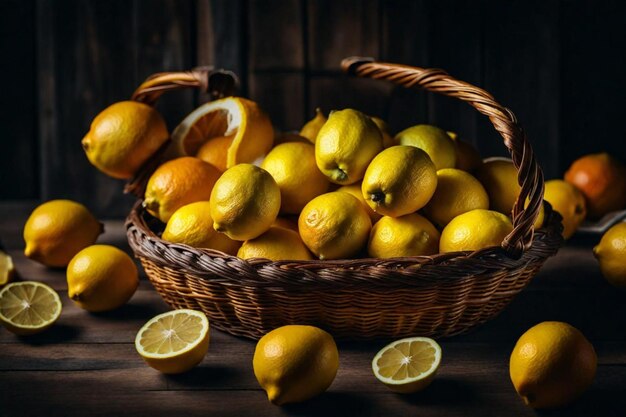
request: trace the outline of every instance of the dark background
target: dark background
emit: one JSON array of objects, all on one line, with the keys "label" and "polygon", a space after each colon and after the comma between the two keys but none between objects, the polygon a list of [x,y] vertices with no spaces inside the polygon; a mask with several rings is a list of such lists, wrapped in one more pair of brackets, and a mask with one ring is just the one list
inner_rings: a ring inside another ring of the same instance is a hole
[{"label": "dark background", "polygon": [[[154,72],[185,69],[209,64],[233,70],[242,77],[242,94],[260,102],[279,130],[299,129],[319,105],[326,111],[350,106],[387,119],[395,131],[413,124],[429,122],[457,132],[479,146],[483,156],[506,154],[503,145],[487,121],[465,104],[421,92],[404,90],[381,82],[345,78],[338,69],[342,57],[360,55],[403,64],[440,67],[459,78],[487,89],[502,103],[514,111],[526,129],[548,178],[560,176],[572,160],[586,153],[606,150],[625,160],[626,8],[623,2],[582,0],[480,1],[425,0],[419,1],[194,0],[0,0],[0,76],[0,204],[9,205],[63,197],[82,201],[102,217],[124,217],[133,199],[122,195],[123,183],[106,177],[90,166],[79,144],[93,117],[110,103],[128,98],[141,81]],[[193,92],[177,92],[164,97],[158,105],[171,128],[204,99]]]}]

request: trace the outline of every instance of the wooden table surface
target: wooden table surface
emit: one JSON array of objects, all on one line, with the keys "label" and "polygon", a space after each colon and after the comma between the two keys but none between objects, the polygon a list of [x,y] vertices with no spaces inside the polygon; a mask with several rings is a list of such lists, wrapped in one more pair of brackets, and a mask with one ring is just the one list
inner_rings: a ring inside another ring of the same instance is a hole
[{"label": "wooden table surface", "polygon": [[[20,210],[0,210],[0,239],[9,250],[23,279],[46,282],[60,293],[64,310],[56,325],[40,335],[20,338],[0,328],[0,417],[32,416],[231,416],[482,416],[626,416],[626,292],[614,289],[603,281],[590,250],[595,239],[573,240],[546,264],[540,273],[500,316],[468,334],[439,340],[443,350],[442,364],[435,382],[423,392],[411,395],[396,395],[378,382],[371,373],[371,358],[387,341],[340,344],[340,367],[335,381],[326,393],[305,403],[281,407],[271,406],[254,378],[251,363],[255,342],[211,329],[211,346],[203,362],[189,373],[173,376],[165,376],[146,366],[136,352],[133,343],[136,332],[150,317],[169,309],[144,277],[138,290],[129,303],[118,311],[102,314],[90,314],[74,306],[67,296],[64,270],[47,269],[23,257],[21,231],[27,214]],[[538,412],[526,407],[516,395],[508,375],[508,358],[517,338],[532,325],[545,320],[564,320],[580,329],[594,344],[599,360],[597,375],[592,387],[577,401],[566,409]],[[107,221],[105,234],[98,241],[128,249],[121,221]]]}]

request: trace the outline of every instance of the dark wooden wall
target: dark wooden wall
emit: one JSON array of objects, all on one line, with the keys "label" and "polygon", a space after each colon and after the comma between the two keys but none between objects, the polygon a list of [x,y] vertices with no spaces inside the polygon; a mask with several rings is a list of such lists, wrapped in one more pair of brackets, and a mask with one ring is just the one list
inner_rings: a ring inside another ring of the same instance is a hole
[{"label": "dark wooden wall", "polygon": [[[2,201],[72,198],[83,202],[104,217],[124,216],[133,200],[121,193],[123,184],[101,174],[86,161],[79,143],[93,117],[110,103],[127,98],[142,79],[155,72],[211,64],[236,71],[242,77],[242,93],[260,102],[279,129],[298,129],[319,105],[326,111],[350,106],[387,119],[395,130],[421,122],[430,122],[457,131],[478,145],[484,156],[506,154],[491,125],[467,105],[421,92],[403,90],[384,83],[343,77],[338,69],[341,58],[354,54],[412,65],[441,67],[459,78],[483,87],[515,112],[527,130],[548,177],[560,176],[574,158],[589,152],[607,150],[626,160],[623,125],[626,95],[626,6],[619,0],[527,0],[523,1],[479,0],[265,0],[0,0],[0,48],[2,84],[0,96],[0,197]],[[203,99],[190,92],[170,94],[159,105],[171,129]]]}]

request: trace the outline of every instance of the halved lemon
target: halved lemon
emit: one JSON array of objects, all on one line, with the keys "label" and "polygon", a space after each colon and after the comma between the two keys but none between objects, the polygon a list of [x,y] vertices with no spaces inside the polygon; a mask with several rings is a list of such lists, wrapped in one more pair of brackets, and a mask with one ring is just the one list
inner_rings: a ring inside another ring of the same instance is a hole
[{"label": "halved lemon", "polygon": [[372,362],[373,371],[376,378],[392,390],[401,393],[409,393],[418,391],[423,389],[431,383],[439,366],[441,359],[441,348],[433,339],[422,337],[412,337],[396,341],[386,346],[376,354]]},{"label": "halved lemon", "polygon": [[228,97],[219,100],[207,103],[199,107],[187,116],[176,128],[172,134],[172,138],[175,150],[180,156],[195,156],[203,145],[210,139],[220,137],[233,137],[232,141],[227,148],[226,163],[226,169],[240,163],[252,163],[264,155],[271,149],[274,138],[274,132],[270,119],[260,108],[256,102],[238,97]]},{"label": "halved lemon", "polygon": [[0,250],[0,288],[13,280],[15,273],[13,262],[11,256],[4,252],[5,251]]},{"label": "halved lemon", "polygon": [[0,322],[10,331],[19,335],[26,335],[38,333],[50,327],[59,317],[62,309],[62,305],[59,296],[53,289],[46,285],[38,282],[24,281],[9,284],[0,291]]},{"label": "halved lemon", "polygon": [[208,350],[209,342],[209,322],[204,313],[187,309],[180,309],[157,315],[146,323],[138,332],[135,341],[135,348],[148,365],[164,373],[169,374],[181,373],[189,370],[201,362]]}]

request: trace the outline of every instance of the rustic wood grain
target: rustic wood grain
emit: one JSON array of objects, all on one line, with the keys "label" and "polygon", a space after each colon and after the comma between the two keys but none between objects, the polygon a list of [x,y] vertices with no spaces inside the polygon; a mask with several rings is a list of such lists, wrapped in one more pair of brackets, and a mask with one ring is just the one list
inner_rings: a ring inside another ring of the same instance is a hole
[{"label": "rustic wood grain", "polygon": [[299,130],[305,122],[304,117],[305,112],[303,99],[305,79],[303,74],[290,72],[286,73],[276,72],[264,73],[251,74],[249,79],[250,97],[258,103],[261,107],[270,117],[276,131],[280,131]]}]

